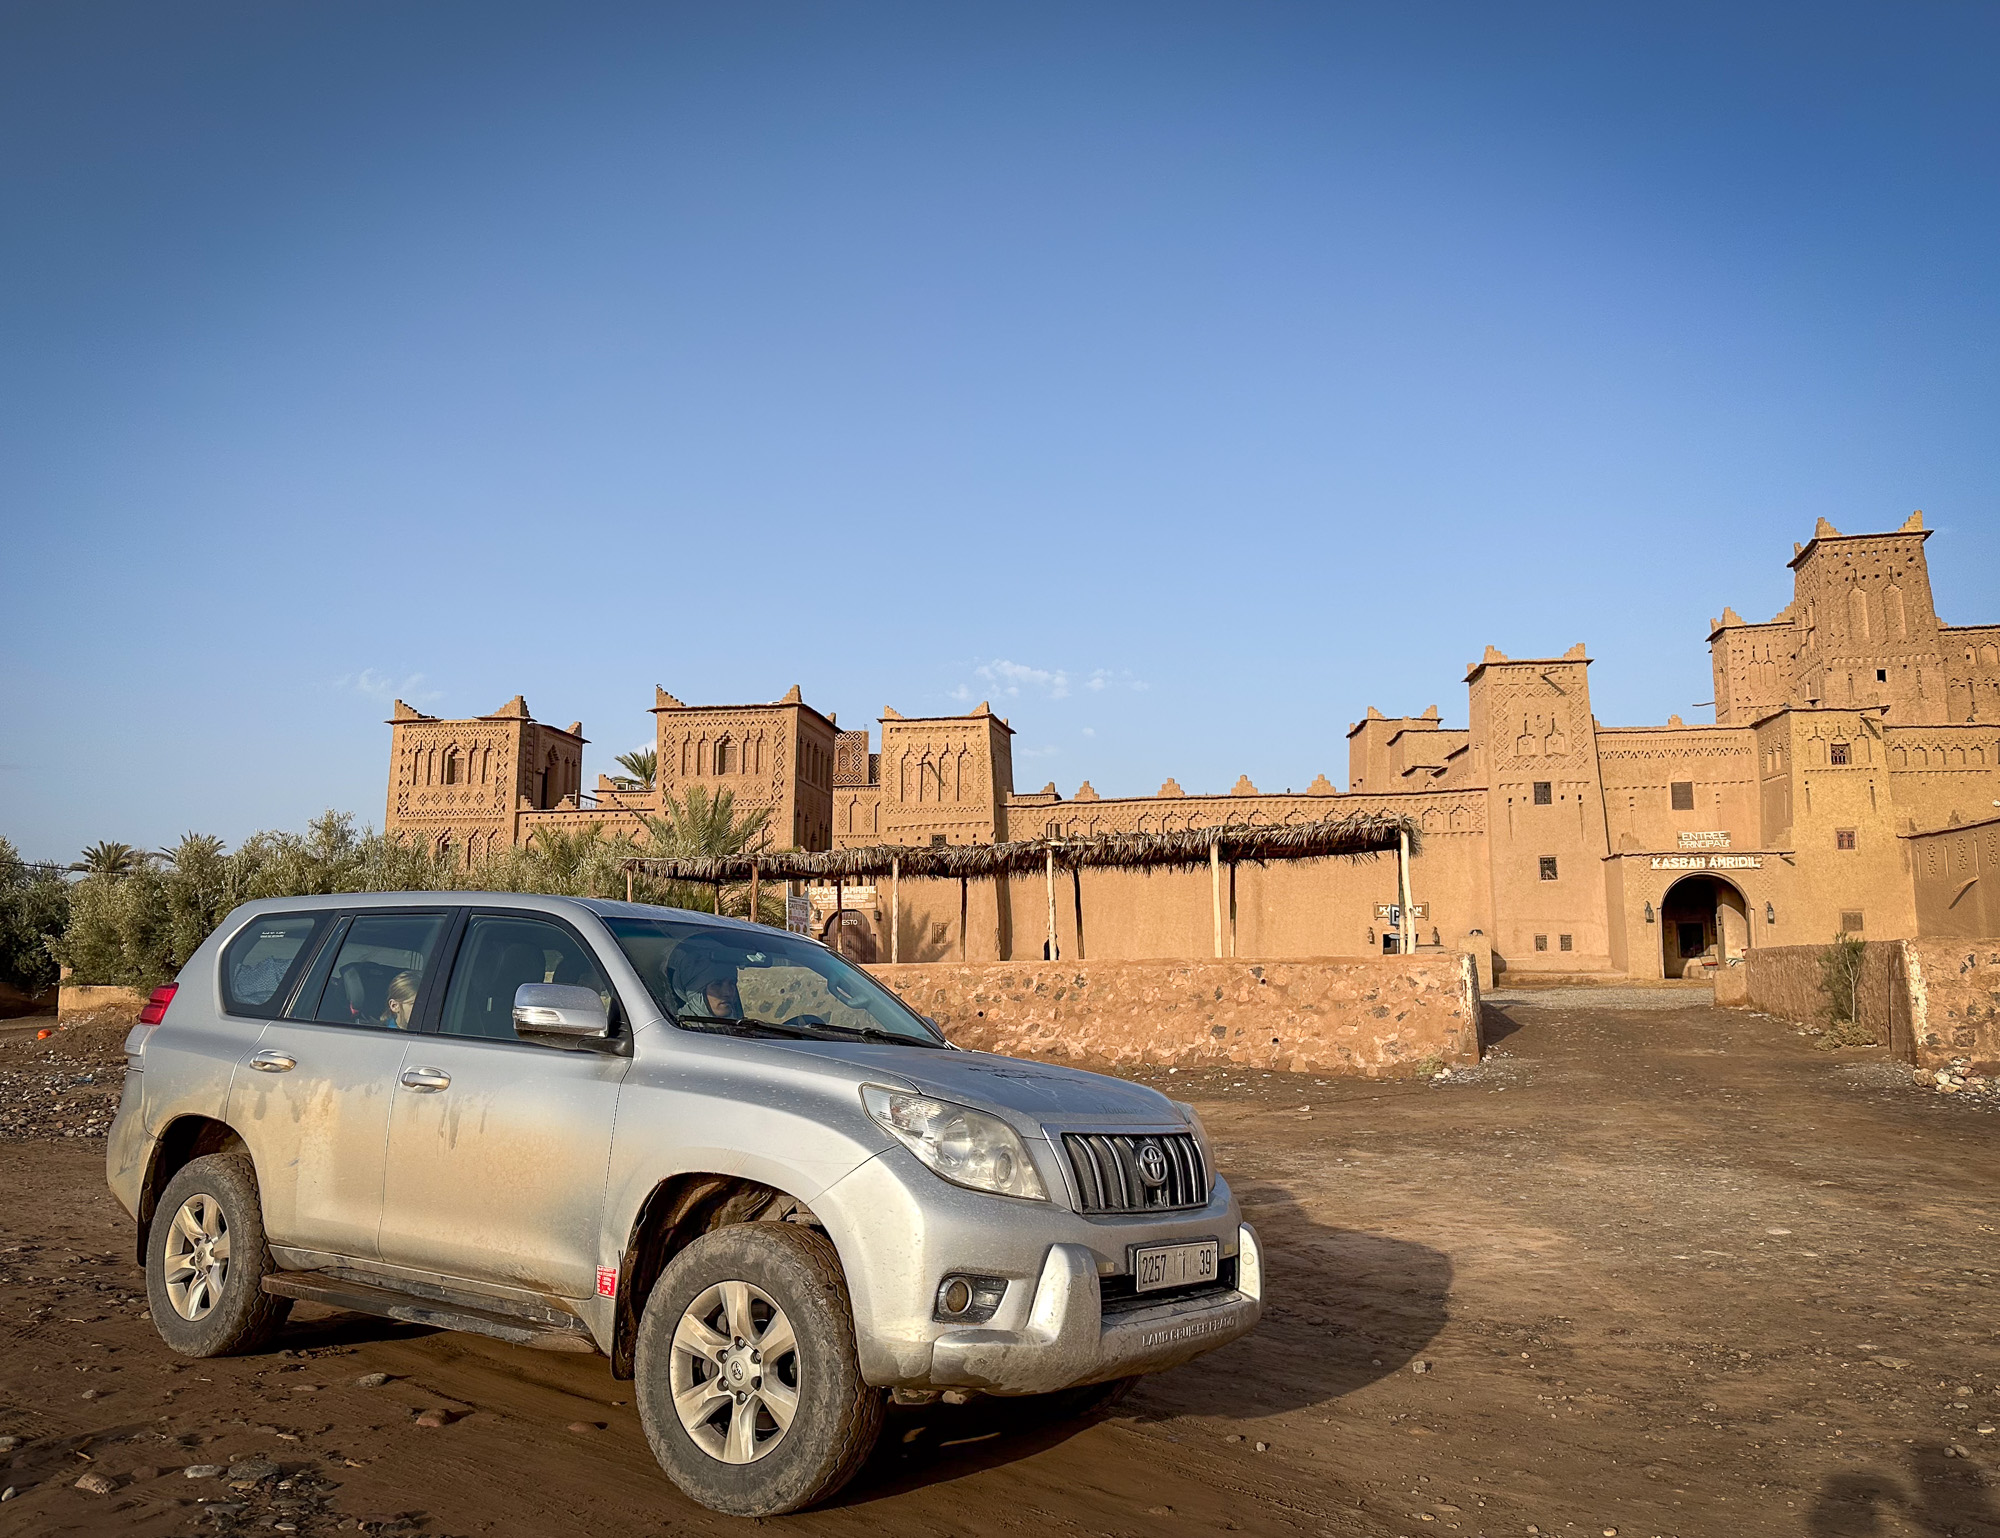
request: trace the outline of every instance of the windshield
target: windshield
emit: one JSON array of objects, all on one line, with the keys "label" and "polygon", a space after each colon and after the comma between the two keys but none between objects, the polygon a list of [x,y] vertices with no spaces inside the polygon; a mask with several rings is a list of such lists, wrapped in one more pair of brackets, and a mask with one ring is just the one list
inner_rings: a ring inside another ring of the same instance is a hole
[{"label": "windshield", "polygon": [[879,1037],[922,1046],[942,1046],[940,1034],[868,975],[821,944],[775,929],[742,931],[663,919],[612,917],[604,921],[658,1004],[684,1028],[828,1038]]}]

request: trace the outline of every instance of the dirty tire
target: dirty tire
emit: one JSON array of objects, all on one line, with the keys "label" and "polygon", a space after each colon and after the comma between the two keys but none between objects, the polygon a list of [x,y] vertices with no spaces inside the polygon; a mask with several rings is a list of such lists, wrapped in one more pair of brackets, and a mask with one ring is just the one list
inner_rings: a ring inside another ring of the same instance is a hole
[{"label": "dirty tire", "polygon": [[[786,1223],[760,1222],[719,1229],[692,1242],[671,1261],[651,1292],[637,1333],[634,1392],[643,1427],[661,1468],[691,1497],[714,1511],[758,1518],[795,1511],[831,1496],[851,1479],[872,1451],[884,1422],[886,1395],[861,1380],[848,1289],[833,1244],[818,1230]],[[783,1312],[796,1341],[796,1408],[782,1436],[752,1461],[729,1463],[696,1443],[676,1409],[673,1388],[675,1338],[685,1316],[712,1287],[745,1282]]]},{"label": "dirty tire", "polygon": [[[152,1317],[160,1337],[178,1354],[199,1358],[250,1353],[268,1344],[289,1314],[291,1301],[262,1291],[262,1279],[276,1270],[267,1245],[254,1166],[244,1153],[222,1153],[195,1159],[175,1174],[158,1201],[147,1238],[146,1282]],[[226,1273],[200,1318],[185,1318],[171,1295],[167,1271],[176,1218],[189,1203],[207,1200],[220,1215],[220,1226],[229,1239]]]}]

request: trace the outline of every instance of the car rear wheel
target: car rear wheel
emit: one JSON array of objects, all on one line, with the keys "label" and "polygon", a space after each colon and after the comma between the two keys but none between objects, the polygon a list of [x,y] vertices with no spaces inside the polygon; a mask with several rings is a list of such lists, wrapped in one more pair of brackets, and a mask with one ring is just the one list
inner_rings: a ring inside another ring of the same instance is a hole
[{"label": "car rear wheel", "polygon": [[636,1341],[636,1397],[643,1427],[662,1469],[692,1498],[721,1513],[760,1517],[790,1512],[827,1498],[852,1478],[873,1448],[883,1423],[885,1395],[861,1381],[847,1287],[833,1246],[823,1233],[797,1225],[774,1222],[732,1226],[696,1239],[669,1264],[648,1299]]},{"label": "car rear wheel", "polygon": [[264,1293],[261,1280],[275,1270],[266,1242],[254,1168],[243,1154],[215,1154],[191,1161],[174,1176],[160,1197],[148,1237],[146,1273],[151,1312],[158,1333],[174,1351],[193,1358],[249,1353],[270,1342],[290,1311],[290,1300]]}]

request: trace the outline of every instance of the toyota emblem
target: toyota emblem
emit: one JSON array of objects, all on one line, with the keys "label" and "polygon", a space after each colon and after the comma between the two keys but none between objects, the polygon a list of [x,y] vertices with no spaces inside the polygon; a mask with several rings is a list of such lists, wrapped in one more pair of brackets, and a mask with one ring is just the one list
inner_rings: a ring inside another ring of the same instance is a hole
[{"label": "toyota emblem", "polygon": [[1163,1150],[1157,1143],[1149,1143],[1142,1146],[1138,1153],[1138,1166],[1142,1178],[1148,1187],[1157,1189],[1165,1184],[1168,1176],[1168,1162]]}]

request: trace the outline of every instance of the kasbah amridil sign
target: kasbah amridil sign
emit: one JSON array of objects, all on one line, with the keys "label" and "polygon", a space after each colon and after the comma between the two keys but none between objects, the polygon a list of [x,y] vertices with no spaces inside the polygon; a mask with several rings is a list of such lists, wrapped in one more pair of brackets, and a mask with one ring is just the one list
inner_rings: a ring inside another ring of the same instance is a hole
[{"label": "kasbah amridil sign", "polygon": [[[1243,776],[1226,794],[1190,794],[1169,778],[1154,796],[1103,798],[1086,781],[1071,794],[1015,789],[1009,723],[984,704],[964,715],[911,718],[885,707],[876,740],[805,702],[797,688],[771,703],[690,705],[659,689],[652,708],[660,773],[650,789],[600,778],[593,792],[581,785],[582,726],[537,722],[518,696],[488,716],[447,721],[395,704],[385,825],[474,862],[545,827],[623,829],[692,785],[731,791],[739,808],[767,808],[774,847],[910,845],[1304,822],[1360,810],[1403,812],[1424,830],[1411,875],[1418,948],[1470,952],[1483,978],[1687,977],[1765,946],[1823,944],[1839,933],[1880,939],[2000,933],[1994,887],[2000,877],[2000,625],[1946,625],[1934,611],[1921,513],[1890,533],[1844,535],[1824,520],[1793,555],[1794,600],[1770,620],[1748,622],[1727,607],[1709,626],[1715,722],[1605,727],[1592,714],[1586,647],[1545,658],[1511,658],[1492,646],[1466,671],[1466,726],[1445,726],[1435,705],[1414,717],[1369,710],[1350,729],[1347,791],[1318,774],[1303,791],[1262,791]],[[1398,944],[1394,859],[1246,866],[1235,875],[1233,932],[1238,956],[1273,959],[1380,954]],[[1208,875],[1095,870],[1087,874],[1092,960],[1205,955],[1210,903]],[[965,929],[972,961],[1039,958],[1044,940],[1039,881],[979,885]],[[959,884],[904,881],[896,908],[896,950],[904,961],[958,956]],[[890,954],[889,913],[866,892],[850,895],[843,946],[864,960]]]}]

